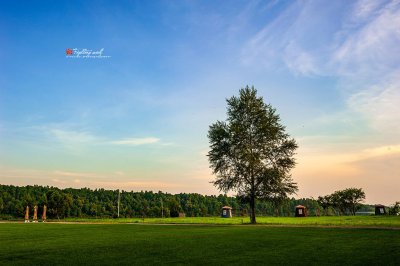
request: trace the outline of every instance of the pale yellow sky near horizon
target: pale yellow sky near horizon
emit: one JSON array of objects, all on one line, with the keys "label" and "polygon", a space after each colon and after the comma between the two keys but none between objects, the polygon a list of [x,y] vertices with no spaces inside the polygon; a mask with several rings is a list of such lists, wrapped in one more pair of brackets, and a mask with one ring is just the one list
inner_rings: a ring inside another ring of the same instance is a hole
[{"label": "pale yellow sky near horizon", "polygon": [[[399,192],[400,184],[398,162],[400,158],[400,145],[395,146],[384,146],[349,154],[335,153],[324,155],[310,149],[300,147],[297,156],[297,164],[292,172],[293,180],[299,184],[299,190],[295,198],[310,197],[316,198],[320,196],[329,194],[335,191],[351,187],[362,188],[366,193],[365,203],[390,205],[399,200]],[[218,190],[209,183],[214,179],[209,168],[206,156],[199,162],[197,169],[193,169],[183,176],[175,176],[173,171],[155,176],[131,176],[127,173],[121,171],[108,174],[92,173],[84,173],[69,171],[49,171],[6,169],[2,168],[0,175],[3,184],[22,185],[46,185],[64,188],[71,187],[76,188],[87,187],[91,188],[120,189],[131,191],[151,190],[155,192],[160,191],[176,194],[181,193],[219,194]],[[234,193],[227,193],[233,196]],[[397,168],[397,172],[392,170]]]}]

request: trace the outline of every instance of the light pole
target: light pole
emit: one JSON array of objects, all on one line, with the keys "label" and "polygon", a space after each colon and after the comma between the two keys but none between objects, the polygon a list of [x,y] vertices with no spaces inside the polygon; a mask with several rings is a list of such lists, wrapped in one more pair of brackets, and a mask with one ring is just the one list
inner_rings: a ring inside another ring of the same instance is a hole
[{"label": "light pole", "polygon": [[162,214],[162,218],[164,218],[163,209],[163,201],[161,197],[161,204]]},{"label": "light pole", "polygon": [[119,219],[120,205],[120,191],[118,188],[118,203],[117,212],[117,216]]}]

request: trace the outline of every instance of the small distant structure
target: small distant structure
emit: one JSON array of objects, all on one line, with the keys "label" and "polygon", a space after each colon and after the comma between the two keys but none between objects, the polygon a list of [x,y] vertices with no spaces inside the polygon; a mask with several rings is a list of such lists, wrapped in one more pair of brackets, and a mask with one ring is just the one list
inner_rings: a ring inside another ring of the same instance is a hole
[{"label": "small distant structure", "polygon": [[385,215],[386,213],[385,206],[380,204],[376,204],[378,205],[375,205],[375,215]]},{"label": "small distant structure", "polygon": [[185,218],[186,214],[185,216],[185,213],[180,212],[179,214],[179,218]]},{"label": "small distant structure", "polygon": [[25,223],[29,223],[29,206],[26,206],[25,219]]},{"label": "small distant structure", "polygon": [[306,217],[307,215],[307,211],[305,206],[301,205],[297,205],[295,208],[295,217]]},{"label": "small distant structure", "polygon": [[221,217],[224,218],[232,218],[232,208],[229,206],[223,206],[222,209]]}]

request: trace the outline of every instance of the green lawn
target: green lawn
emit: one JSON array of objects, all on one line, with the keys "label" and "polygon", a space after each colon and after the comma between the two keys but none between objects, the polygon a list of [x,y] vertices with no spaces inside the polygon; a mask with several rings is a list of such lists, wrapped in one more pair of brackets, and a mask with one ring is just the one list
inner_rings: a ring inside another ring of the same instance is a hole
[{"label": "green lawn", "polygon": [[[400,227],[400,216],[324,216],[320,217],[304,217],[300,218],[292,217],[257,217],[258,224],[275,225],[280,225],[319,226],[354,226],[363,227],[361,226],[370,227]],[[135,218],[105,219],[90,219],[72,218],[63,220],[61,221],[80,222],[91,222],[114,223],[143,223],[192,224],[248,224],[250,221],[248,217],[235,217],[230,219],[215,217],[189,217],[185,218],[147,218],[143,219]]]},{"label": "green lawn", "polygon": [[400,230],[374,229],[310,228],[250,226],[215,226],[117,224],[100,224],[0,223],[0,264],[5,265],[91,265],[100,264],[104,265],[131,264],[141,265],[156,264],[168,264],[219,265],[224,264],[247,265],[254,264],[267,265],[400,265]]}]

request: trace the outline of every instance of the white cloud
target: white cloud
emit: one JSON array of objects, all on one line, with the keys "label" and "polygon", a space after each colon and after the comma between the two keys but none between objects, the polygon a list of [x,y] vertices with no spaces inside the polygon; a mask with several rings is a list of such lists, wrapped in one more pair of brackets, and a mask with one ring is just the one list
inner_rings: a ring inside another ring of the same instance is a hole
[{"label": "white cloud", "polygon": [[50,129],[49,132],[58,140],[65,143],[86,143],[95,141],[97,138],[87,132],[72,131],[57,129]]},{"label": "white cloud", "polygon": [[[42,134],[44,134],[52,140],[55,140],[64,145],[66,149],[73,150],[79,150],[85,146],[94,144],[99,145],[122,145],[135,146],[152,144],[159,143],[161,139],[154,137],[132,138],[128,138],[116,140],[108,139],[105,137],[97,136],[87,131],[81,130],[74,130],[64,129],[64,127],[59,127],[56,125],[46,125],[33,128],[38,129]],[[161,143],[162,146],[169,146],[174,144],[167,141],[167,143]]]},{"label": "white cloud", "polygon": [[159,142],[160,140],[159,138],[151,137],[147,137],[143,138],[132,138],[120,140],[109,142],[116,145],[128,145],[135,146],[142,145],[153,144]]},{"label": "white cloud", "polygon": [[98,178],[99,176],[98,174],[92,173],[73,172],[63,171],[62,171],[58,170],[53,172],[54,175],[65,177],[87,177]]}]

